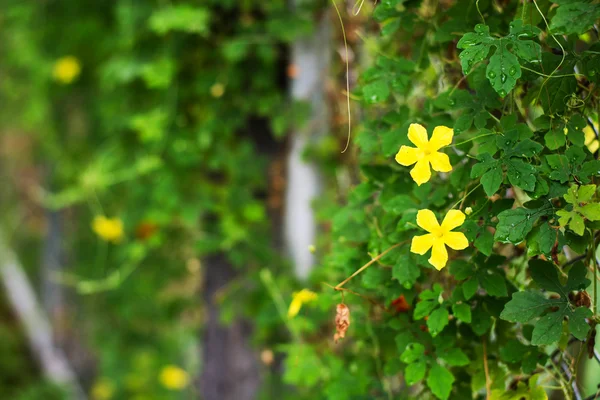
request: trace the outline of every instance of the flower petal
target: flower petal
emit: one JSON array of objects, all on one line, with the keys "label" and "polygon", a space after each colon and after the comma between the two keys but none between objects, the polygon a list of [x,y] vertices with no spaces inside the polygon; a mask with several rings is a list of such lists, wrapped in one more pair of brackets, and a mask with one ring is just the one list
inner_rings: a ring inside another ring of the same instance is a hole
[{"label": "flower petal", "polygon": [[402,146],[396,155],[395,160],[400,164],[404,166],[408,166],[416,163],[419,159],[423,158],[423,152],[418,149],[406,146]]},{"label": "flower petal", "polygon": [[422,255],[426,253],[432,246],[435,240],[435,236],[431,234],[422,235],[413,237],[410,252]]},{"label": "flower petal", "polygon": [[416,220],[418,225],[425,230],[429,232],[434,232],[439,230],[440,226],[435,215],[431,210],[427,209],[423,209],[418,211]]},{"label": "flower petal", "polygon": [[417,162],[414,168],[410,172],[410,174],[413,179],[419,186],[424,183],[428,182],[431,177],[431,172],[429,162],[427,158],[423,158]]},{"label": "flower petal", "polygon": [[453,135],[453,130],[445,126],[439,126],[434,129],[430,142],[429,140],[430,149],[433,151],[437,151],[442,147],[450,145],[452,143]]},{"label": "flower petal", "polygon": [[433,243],[431,256],[428,261],[432,265],[438,270],[444,268],[448,260],[448,254],[443,240],[437,239]]},{"label": "flower petal", "polygon": [[447,232],[463,224],[465,220],[465,215],[462,211],[458,210],[450,210],[446,215],[443,221],[441,226],[444,231]]},{"label": "flower petal", "polygon": [[462,232],[446,232],[443,237],[444,243],[451,248],[455,250],[462,250],[468,247],[469,245],[468,239],[466,237]]},{"label": "flower petal", "polygon": [[428,145],[428,137],[426,129],[422,125],[413,123],[409,126],[408,133],[408,139],[419,148],[422,148]]},{"label": "flower petal", "polygon": [[448,172],[452,170],[452,166],[451,166],[449,158],[447,154],[439,152],[435,152],[430,154],[428,158],[431,164],[431,166],[435,171],[442,172]]},{"label": "flower petal", "polygon": [[298,298],[294,298],[290,304],[288,311],[288,317],[291,318],[295,317],[299,312],[302,306],[302,301]]}]

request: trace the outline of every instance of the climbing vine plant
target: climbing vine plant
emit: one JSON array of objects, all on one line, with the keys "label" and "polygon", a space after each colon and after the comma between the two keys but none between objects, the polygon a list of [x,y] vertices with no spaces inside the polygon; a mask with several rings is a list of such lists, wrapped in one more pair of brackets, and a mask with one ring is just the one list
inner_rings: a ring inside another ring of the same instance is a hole
[{"label": "climbing vine plant", "polygon": [[366,112],[354,142],[362,178],[332,220],[330,249],[315,280],[322,283],[317,307],[306,313],[306,318],[332,320],[336,302],[345,305],[350,312],[337,310],[336,324],[338,344],[321,348],[312,344],[315,340],[307,329],[304,345],[289,350],[287,379],[307,389],[322,384],[328,398],[430,398],[545,399],[554,390],[566,399],[595,395],[597,379],[584,380],[584,359],[593,358],[598,315],[598,250],[600,222],[598,140],[600,49],[598,27],[600,8],[594,1],[419,1],[383,0],[372,9],[365,3],[362,11],[379,23],[375,34],[361,36],[373,62],[362,74],[352,96]]}]

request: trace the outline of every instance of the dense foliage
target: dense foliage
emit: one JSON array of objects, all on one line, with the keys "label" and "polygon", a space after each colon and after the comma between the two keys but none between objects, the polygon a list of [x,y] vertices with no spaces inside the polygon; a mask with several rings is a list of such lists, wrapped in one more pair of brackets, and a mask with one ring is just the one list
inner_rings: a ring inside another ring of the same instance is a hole
[{"label": "dense foliage", "polygon": [[[597,24],[600,12],[596,3],[571,1],[496,2],[484,1],[410,1],[386,0],[377,5],[372,15],[380,24],[381,38],[364,38],[374,62],[362,75],[360,87],[354,93],[367,110],[356,141],[363,180],[349,196],[346,206],[333,218],[333,242],[317,279],[327,281],[321,303],[345,302],[351,311],[351,324],[334,357],[329,346],[315,346],[313,333],[307,333],[307,344],[290,350],[289,370],[288,379],[303,388],[322,387],[326,398],[469,398],[486,396],[490,399],[548,398],[545,391],[553,386],[565,398],[574,398],[573,385],[583,385],[582,360],[592,356],[597,322],[597,233],[600,214],[597,185],[600,164],[597,151],[599,99],[598,78],[600,66]],[[446,263],[444,246],[462,250],[451,251]],[[448,214],[441,231],[437,224]]]},{"label": "dense foliage", "polygon": [[[16,190],[0,192],[3,228],[35,279],[46,228],[48,213],[59,213],[63,222],[62,240],[68,260],[54,281],[73,290],[73,309],[64,325],[83,334],[97,364],[88,386],[92,398],[162,399],[197,398],[191,379],[201,371],[198,337],[206,317],[200,298],[205,255],[223,253],[241,274],[218,295],[225,322],[243,314],[255,324],[254,344],[268,370],[262,383],[262,398],[290,399],[363,399],[432,398],[545,399],[552,389],[565,398],[576,398],[575,389],[593,395],[581,373],[583,361],[593,354],[598,315],[599,144],[600,84],[599,4],[587,1],[395,0],[339,5],[351,49],[365,67],[352,94],[354,115],[362,119],[349,151],[343,155],[335,132],[308,150],[306,155],[320,161],[329,184],[316,206],[324,233],[313,249],[322,259],[306,289],[299,288],[272,240],[282,206],[281,168],[269,171],[269,158],[280,152],[291,124],[298,124],[306,109],[287,100],[287,81],[295,76],[287,51],[294,39],[311,32],[314,18],[324,12],[325,1],[306,2],[306,8],[291,10],[285,0],[65,1],[29,2],[6,0],[0,21],[0,80],[3,178]],[[46,397],[46,386],[17,393],[20,369],[25,375],[32,367],[6,356],[0,367],[13,382],[0,382],[2,396],[19,399]],[[24,346],[12,327],[0,330],[11,353]],[[357,183],[348,195],[345,188],[355,175]]]}]

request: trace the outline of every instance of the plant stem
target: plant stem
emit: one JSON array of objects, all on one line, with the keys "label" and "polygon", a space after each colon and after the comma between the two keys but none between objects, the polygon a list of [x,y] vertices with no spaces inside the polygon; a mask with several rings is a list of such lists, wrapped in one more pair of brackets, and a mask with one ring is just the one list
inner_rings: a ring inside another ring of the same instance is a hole
[{"label": "plant stem", "polygon": [[343,281],[338,284],[334,287],[335,290],[339,290],[343,286],[349,281],[366,269],[385,255],[392,250],[408,242],[401,242],[403,243],[398,243],[390,247],[361,267],[351,275]]}]

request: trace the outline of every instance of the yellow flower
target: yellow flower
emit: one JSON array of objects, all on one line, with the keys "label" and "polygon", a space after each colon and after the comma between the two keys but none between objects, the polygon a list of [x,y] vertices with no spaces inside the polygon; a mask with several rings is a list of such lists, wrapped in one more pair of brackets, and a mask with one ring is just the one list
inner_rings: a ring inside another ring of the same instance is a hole
[{"label": "yellow flower", "polygon": [[471,215],[473,211],[474,210],[470,207],[466,207],[465,212],[466,215]]},{"label": "yellow flower", "polygon": [[461,210],[449,210],[440,226],[434,214],[430,209],[419,210],[417,216],[417,224],[429,233],[425,235],[417,236],[413,238],[410,251],[417,254],[424,255],[431,247],[432,251],[429,261],[437,270],[441,270],[446,264],[448,260],[447,246],[455,250],[461,250],[467,248],[469,244],[467,239],[462,232],[452,232],[451,230],[460,226],[464,223],[465,216]]},{"label": "yellow flower", "polygon": [[189,376],[186,371],[174,365],[167,365],[161,370],[159,378],[161,384],[166,388],[170,390],[182,390],[188,385],[189,381]]},{"label": "yellow flower", "polygon": [[417,163],[410,173],[413,179],[419,186],[424,183],[428,182],[431,176],[430,164],[435,171],[442,172],[448,172],[453,170],[447,155],[438,151],[439,149],[452,143],[453,135],[453,130],[444,126],[439,126],[434,129],[431,139],[429,141],[427,132],[425,128],[418,124],[411,124],[408,130],[408,138],[417,148],[405,146],[401,147],[395,158],[398,163],[404,166],[408,166]]},{"label": "yellow flower", "polygon": [[92,228],[95,233],[101,238],[106,241],[117,243],[122,239],[124,234],[123,229],[123,225],[121,220],[117,218],[107,218],[103,216],[96,216],[92,223]]},{"label": "yellow flower", "polygon": [[110,380],[106,378],[101,378],[95,382],[91,389],[91,398],[95,400],[108,400],[112,398],[115,390],[114,386]]},{"label": "yellow flower", "polygon": [[221,83],[216,83],[212,85],[210,89],[211,96],[215,98],[218,98],[222,97],[225,92],[225,86]]},{"label": "yellow flower", "polygon": [[596,137],[595,133],[592,127],[588,125],[583,130],[585,137],[585,145],[587,146],[591,153],[595,153],[598,149],[600,147],[600,143]]},{"label": "yellow flower", "polygon": [[81,71],[81,67],[79,62],[77,58],[73,56],[66,56],[57,60],[54,65],[53,70],[53,76],[55,79],[57,81],[64,84],[69,84],[73,82],[79,75]]},{"label": "yellow flower", "polygon": [[296,316],[299,312],[303,304],[316,300],[317,294],[307,289],[303,289],[299,292],[293,293],[293,297],[288,310],[288,317],[292,318]]}]

